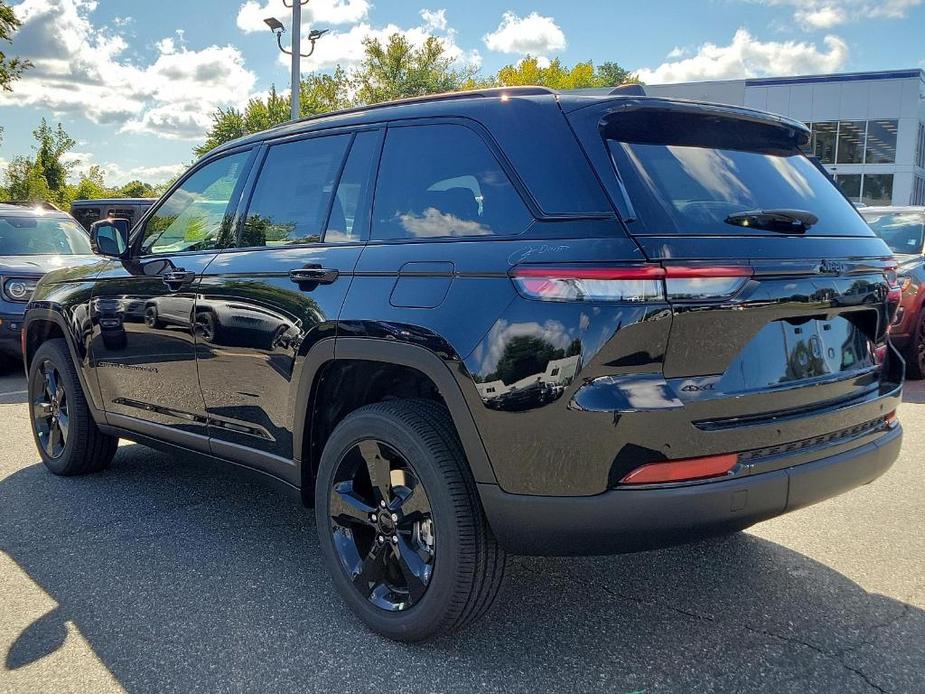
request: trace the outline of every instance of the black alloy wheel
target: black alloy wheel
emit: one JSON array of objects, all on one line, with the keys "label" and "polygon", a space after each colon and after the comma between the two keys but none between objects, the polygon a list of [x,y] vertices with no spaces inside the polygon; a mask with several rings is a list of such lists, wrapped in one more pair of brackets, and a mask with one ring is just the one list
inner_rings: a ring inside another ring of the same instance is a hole
[{"label": "black alloy wheel", "polygon": [[28,375],[28,390],[32,429],[38,451],[46,467],[54,474],[64,476],[82,475],[103,470],[111,463],[118,446],[118,438],[102,433],[95,423],[81,385],[75,365],[65,339],[50,339],[40,345],[31,360]]},{"label": "black alloy wheel", "polygon": [[33,422],[38,441],[47,456],[54,459],[60,458],[65,448],[69,436],[70,422],[67,393],[63,386],[61,374],[50,360],[45,359],[39,364],[36,376],[30,384],[30,400],[32,404]]},{"label": "black alloy wheel", "polygon": [[334,585],[349,608],[372,630],[391,639],[409,642],[420,641],[457,630],[486,613],[497,594],[504,571],[506,557],[489,529],[469,466],[450,414],[442,403],[411,399],[386,401],[363,406],[344,417],[328,437],[320,459],[314,491],[316,524],[323,558]]},{"label": "black alloy wheel", "polygon": [[358,591],[377,607],[390,611],[405,610],[418,603],[426,591],[432,575],[435,561],[435,536],[432,510],[424,486],[408,462],[393,448],[384,442],[372,439],[359,442],[344,455],[338,466],[330,493],[330,516],[335,548],[340,561]]}]

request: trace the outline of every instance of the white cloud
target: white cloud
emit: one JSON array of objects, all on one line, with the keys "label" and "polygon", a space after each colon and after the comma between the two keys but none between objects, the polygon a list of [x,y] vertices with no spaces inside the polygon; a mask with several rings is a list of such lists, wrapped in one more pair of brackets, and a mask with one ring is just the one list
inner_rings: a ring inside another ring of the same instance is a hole
[{"label": "white cloud", "polygon": [[841,24],[869,19],[903,19],[910,9],[921,4],[923,0],[749,0],[772,6],[782,6],[792,8],[793,15],[798,24],[807,29],[828,29]]},{"label": "white cloud", "polygon": [[711,43],[702,44],[691,57],[667,61],[655,68],[641,68],[637,74],[642,81],[653,84],[750,77],[834,72],[843,67],[847,61],[849,52],[848,47],[844,40],[836,36],[827,36],[823,39],[824,49],[811,42],[786,41],[782,42],[771,41],[763,42],[755,38],[745,29],[741,28],[737,31],[729,45],[721,46]]},{"label": "white cloud", "polygon": [[[95,165],[99,165],[103,173],[104,181],[107,186],[121,186],[131,181],[137,180],[155,185],[170,180],[187,169],[189,164],[173,164],[126,167],[114,162],[96,162],[93,154],[88,152],[69,152],[61,158],[66,162],[74,164],[69,176],[69,181],[74,184]],[[0,160],[0,168],[4,165]]]},{"label": "white cloud", "polygon": [[501,22],[496,30],[484,36],[483,40],[488,49],[496,52],[527,55],[546,56],[565,49],[567,45],[566,38],[563,31],[555,22],[553,18],[540,15],[535,11],[522,18],[514,12],[504,12]]},{"label": "white cloud", "polygon": [[[393,23],[378,28],[366,22],[354,25],[345,31],[333,30],[318,41],[314,55],[302,60],[303,70],[318,70],[341,65],[348,68],[357,65],[364,57],[364,41],[369,38],[385,43],[392,34],[402,34],[413,46],[420,47],[431,36],[435,36],[443,45],[447,55],[454,63],[478,68],[481,64],[481,54],[476,50],[466,51],[457,44],[457,30],[449,27],[444,10],[435,11],[421,10],[421,25],[405,29]],[[279,64],[289,66],[289,56],[279,55]]]},{"label": "white cloud", "polygon": [[88,16],[96,6],[95,0],[24,0],[13,8],[24,24],[16,36],[17,53],[35,64],[17,84],[15,95],[0,94],[0,106],[29,106],[48,109],[57,115],[76,114],[97,123],[120,125],[124,131],[149,132],[166,138],[193,139],[201,136],[209,124],[209,114],[220,106],[245,100],[256,80],[255,75],[245,68],[243,55],[233,46],[210,46],[201,50],[187,50],[182,32],[156,42],[157,58],[150,66],[138,65],[123,56],[129,44],[119,33],[98,31]]},{"label": "white cloud", "polygon": [[[302,8],[303,23],[344,24],[355,24],[367,18],[371,4],[368,0],[314,0]],[[291,13],[276,0],[267,0],[263,2],[256,0],[249,0],[240,6],[236,21],[238,28],[247,33],[251,33],[268,30],[263,20],[269,17],[276,17],[288,27],[291,23]]]}]

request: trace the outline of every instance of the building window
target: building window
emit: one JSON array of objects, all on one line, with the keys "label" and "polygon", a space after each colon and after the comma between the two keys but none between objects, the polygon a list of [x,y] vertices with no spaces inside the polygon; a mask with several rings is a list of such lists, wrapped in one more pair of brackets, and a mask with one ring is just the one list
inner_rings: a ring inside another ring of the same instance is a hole
[{"label": "building window", "polygon": [[874,120],[867,123],[867,138],[865,164],[886,164],[895,163],[898,126],[897,120]]},{"label": "building window", "polygon": [[814,152],[816,157],[824,164],[835,164],[838,122],[822,122],[813,124],[813,138],[815,143]]},{"label": "building window", "polygon": [[[821,122],[811,124],[813,145],[813,152],[823,164],[895,164],[898,124],[896,120]],[[918,157],[925,160],[925,152],[921,152]],[[920,134],[920,143],[925,135]],[[925,143],[919,149],[925,149]],[[924,160],[920,165],[925,166]]]},{"label": "building window", "polygon": [[860,200],[867,205],[876,206],[888,206],[892,204],[893,174],[865,174],[863,178],[863,193]]},{"label": "building window", "polygon": [[916,165],[922,168],[925,168],[925,124],[920,123],[918,129],[918,136],[916,156]]},{"label": "building window", "polygon": [[836,157],[836,164],[857,164],[864,163],[864,153],[866,129],[866,123],[862,121],[843,121],[838,124],[838,131]]},{"label": "building window", "polygon": [[909,204],[916,205],[925,205],[925,178],[918,176],[915,179],[912,199]]},{"label": "building window", "polygon": [[836,175],[835,179],[845,196],[853,202],[858,202],[861,200],[862,174],[844,174],[842,175]]}]

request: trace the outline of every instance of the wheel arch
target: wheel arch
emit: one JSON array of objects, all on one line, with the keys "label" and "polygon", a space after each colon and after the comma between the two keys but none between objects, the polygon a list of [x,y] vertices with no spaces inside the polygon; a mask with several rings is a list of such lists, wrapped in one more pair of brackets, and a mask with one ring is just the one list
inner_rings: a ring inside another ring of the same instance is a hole
[{"label": "wheel arch", "polygon": [[319,404],[318,397],[330,369],[346,364],[360,362],[379,364],[390,369],[401,368],[417,374],[431,384],[448,410],[461,442],[473,477],[477,483],[497,484],[488,456],[459,383],[454,376],[448,364],[435,353],[421,346],[374,338],[336,338],[328,338],[317,343],[308,353],[301,367],[294,407],[295,416],[293,446],[301,472],[303,501],[311,505],[319,452],[315,426]]},{"label": "wheel arch", "polygon": [[30,307],[25,315],[23,327],[24,338],[23,343],[23,358],[27,375],[35,353],[44,342],[53,339],[64,339],[75,368],[81,387],[92,415],[97,424],[106,424],[104,415],[96,406],[93,392],[88,386],[83,364],[87,353],[78,350],[78,344],[66,319],[61,313],[49,307]]}]

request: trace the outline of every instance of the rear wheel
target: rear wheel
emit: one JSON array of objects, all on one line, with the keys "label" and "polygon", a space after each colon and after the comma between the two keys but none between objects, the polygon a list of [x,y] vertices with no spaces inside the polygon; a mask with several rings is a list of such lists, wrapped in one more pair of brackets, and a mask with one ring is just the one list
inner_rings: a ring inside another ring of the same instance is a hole
[{"label": "rear wheel", "polygon": [[450,418],[444,407],[428,401],[391,401],[363,407],[346,417],[333,432],[323,451],[315,492],[317,525],[323,554],[335,584],[348,606],[373,630],[389,638],[405,641],[419,641],[457,629],[483,614],[490,606],[502,580],[505,558],[487,526],[467,464]]},{"label": "rear wheel", "polygon": [[93,420],[66,343],[61,339],[53,339],[41,345],[33,358],[29,371],[28,389],[34,438],[43,461],[50,471],[57,475],[67,476],[91,473],[104,469],[109,465],[117,449],[118,439],[101,433]]},{"label": "rear wheel", "polygon": [[907,364],[907,375],[912,379],[920,379],[925,378],[925,306],[920,313],[905,355]]}]

